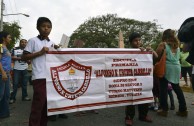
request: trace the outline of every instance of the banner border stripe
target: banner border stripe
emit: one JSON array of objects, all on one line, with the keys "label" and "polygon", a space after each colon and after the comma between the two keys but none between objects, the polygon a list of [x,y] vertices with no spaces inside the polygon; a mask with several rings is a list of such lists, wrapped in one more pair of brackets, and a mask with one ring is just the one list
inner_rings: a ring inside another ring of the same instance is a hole
[{"label": "banner border stripe", "polygon": [[144,101],[149,100],[153,100],[153,97],[146,97],[148,98],[144,98],[132,100],[124,100],[118,101],[106,102],[102,102],[89,104],[85,104],[72,106],[59,108],[52,108],[48,109],[48,112],[52,112],[61,111],[69,110],[77,108],[79,108],[92,107],[96,106],[111,105],[124,103],[133,102]]}]

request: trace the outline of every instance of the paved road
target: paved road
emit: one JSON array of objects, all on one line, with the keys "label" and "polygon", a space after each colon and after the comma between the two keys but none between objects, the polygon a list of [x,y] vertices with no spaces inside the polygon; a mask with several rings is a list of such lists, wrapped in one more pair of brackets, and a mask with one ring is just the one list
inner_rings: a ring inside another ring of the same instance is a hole
[{"label": "paved road", "polygon": [[[95,114],[89,113],[85,116],[77,117],[76,118],[75,113],[66,114],[70,117],[67,119],[62,119],[60,118],[56,120],[58,121],[52,122],[48,122],[48,126],[125,126],[124,121],[124,116],[125,118],[124,111],[124,107],[116,107],[114,108],[102,109],[98,110],[99,114]],[[179,117],[175,115],[175,113],[178,107],[177,99],[175,96],[175,104],[176,110],[174,111],[169,111],[169,113],[168,117],[163,117],[157,116],[156,112],[152,111],[149,112],[149,114],[153,119],[153,123],[147,123],[139,121],[136,114],[134,121],[134,125],[132,126],[194,126],[194,105],[191,105],[191,102],[194,101],[194,94],[192,93],[184,92],[186,98],[189,114],[188,118],[184,117]],[[4,119],[0,119],[0,126],[28,126],[28,120],[30,111],[31,103],[32,102],[26,101],[21,101],[21,89],[19,89],[18,92],[17,99],[16,103],[10,105],[11,117]],[[32,86],[28,85],[29,96],[32,97]]]}]

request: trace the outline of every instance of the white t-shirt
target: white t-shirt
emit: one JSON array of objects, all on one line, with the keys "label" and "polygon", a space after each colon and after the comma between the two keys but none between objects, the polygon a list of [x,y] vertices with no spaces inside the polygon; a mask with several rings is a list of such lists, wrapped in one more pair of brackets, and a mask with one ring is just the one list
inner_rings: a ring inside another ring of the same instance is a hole
[{"label": "white t-shirt", "polygon": [[[32,60],[32,80],[39,79],[46,79],[46,54],[42,55],[33,59]],[[54,43],[51,41],[45,40],[47,39],[41,40],[37,37],[35,37],[30,39],[29,38],[28,43],[24,50],[29,52],[32,53],[38,52],[44,47],[51,47]]]},{"label": "white t-shirt", "polygon": [[[27,62],[19,60],[15,60],[14,63],[14,69],[19,70],[24,70],[28,68],[28,66]],[[17,47],[13,49],[12,56],[21,57],[21,56],[23,53],[23,49],[19,48],[21,47]]]},{"label": "white t-shirt", "polygon": [[192,74],[194,74],[194,65],[192,65]]}]

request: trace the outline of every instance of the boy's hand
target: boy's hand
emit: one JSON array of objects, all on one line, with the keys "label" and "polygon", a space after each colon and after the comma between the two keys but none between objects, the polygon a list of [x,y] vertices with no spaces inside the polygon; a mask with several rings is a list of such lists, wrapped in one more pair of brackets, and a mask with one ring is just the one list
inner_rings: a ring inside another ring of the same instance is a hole
[{"label": "boy's hand", "polygon": [[47,47],[43,47],[40,52],[41,56],[42,55],[49,51],[49,48]]},{"label": "boy's hand", "polygon": [[152,51],[154,50],[150,47],[148,47],[147,46],[146,51]]},{"label": "boy's hand", "polygon": [[57,49],[61,47],[61,45],[54,45],[54,48]]},{"label": "boy's hand", "polygon": [[145,51],[145,48],[141,47],[138,48],[142,51]]}]

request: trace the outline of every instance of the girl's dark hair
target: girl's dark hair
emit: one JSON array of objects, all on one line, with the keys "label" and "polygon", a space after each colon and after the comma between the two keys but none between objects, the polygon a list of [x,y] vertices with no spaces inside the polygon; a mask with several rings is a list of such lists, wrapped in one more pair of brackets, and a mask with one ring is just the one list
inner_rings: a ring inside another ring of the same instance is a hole
[{"label": "girl's dark hair", "polygon": [[4,43],[3,42],[3,38],[5,38],[9,35],[10,35],[8,32],[2,31],[0,33],[0,44]]},{"label": "girl's dark hair", "polygon": [[130,34],[129,38],[129,42],[130,44],[133,40],[133,39],[137,38],[141,38],[141,35],[138,33],[134,32]]},{"label": "girl's dark hair", "polygon": [[52,22],[50,21],[51,20],[46,17],[39,17],[37,21],[37,30],[40,26],[40,25],[46,22],[49,22],[51,25],[52,27]]},{"label": "girl's dark hair", "polygon": [[162,41],[164,42],[168,42],[168,43],[171,47],[175,49],[179,47],[179,43],[180,43],[178,39],[175,35],[175,31],[171,29],[168,29],[163,32]]}]

